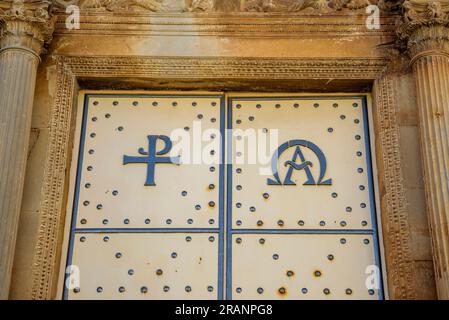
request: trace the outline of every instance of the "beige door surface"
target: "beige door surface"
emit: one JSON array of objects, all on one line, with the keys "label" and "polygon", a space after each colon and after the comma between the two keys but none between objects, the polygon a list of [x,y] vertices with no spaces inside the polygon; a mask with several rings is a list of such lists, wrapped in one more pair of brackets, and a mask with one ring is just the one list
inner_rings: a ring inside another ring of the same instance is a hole
[{"label": "beige door surface", "polygon": [[[65,299],[383,299],[380,255],[369,121],[369,107],[366,96],[247,95],[212,93],[90,93],[83,94],[83,103],[80,107],[68,205],[66,251],[62,263],[61,294]],[[250,141],[258,143],[269,137],[271,146],[262,156],[251,153]]]}]

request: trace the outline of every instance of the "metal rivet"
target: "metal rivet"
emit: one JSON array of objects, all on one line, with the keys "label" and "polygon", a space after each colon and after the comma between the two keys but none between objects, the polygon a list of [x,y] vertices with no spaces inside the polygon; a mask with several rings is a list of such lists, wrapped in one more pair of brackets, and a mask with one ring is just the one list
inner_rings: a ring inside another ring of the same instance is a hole
[{"label": "metal rivet", "polygon": [[314,273],[314,276],[317,277],[321,277],[322,273],[318,270],[317,269]]},{"label": "metal rivet", "polygon": [[241,107],[241,104],[237,104],[236,107],[238,109],[242,108]]},{"label": "metal rivet", "polygon": [[87,206],[91,203],[88,201],[84,201],[83,204],[85,206]]},{"label": "metal rivet", "polygon": [[242,225],[242,221],[241,220],[237,220],[236,223],[237,226],[241,226]]},{"label": "metal rivet", "polygon": [[242,186],[241,185],[237,185],[236,188],[236,190],[241,191],[242,190]]},{"label": "metal rivet", "polygon": [[241,168],[237,168],[236,171],[236,173],[241,174],[242,173],[242,169]]},{"label": "metal rivet", "polygon": [[260,221],[257,221],[257,226],[263,226],[263,224],[264,224],[262,220],[258,220]]},{"label": "metal rivet", "polygon": [[116,258],[119,259],[123,256],[122,255],[120,252],[117,252],[115,255]]},{"label": "metal rivet", "polygon": [[185,242],[191,242],[192,241],[192,237],[191,236],[187,236],[185,240],[187,241]]},{"label": "metal rivet", "polygon": [[103,209],[103,205],[102,204],[98,204],[96,208],[98,209],[96,210],[102,210]]},{"label": "metal rivet", "polygon": [[216,206],[214,205],[216,205],[214,201],[210,201],[208,204],[210,208],[211,207],[212,208]]},{"label": "metal rivet", "polygon": [[294,274],[294,272],[290,270],[289,271],[288,270],[286,274],[287,276],[288,277],[292,277]]},{"label": "metal rivet", "polygon": [[208,292],[213,292],[214,290],[213,286],[208,286],[207,289]]},{"label": "metal rivet", "polygon": [[173,102],[172,105],[174,107],[175,107],[179,104],[177,102]]},{"label": "metal rivet", "polygon": [[357,102],[356,104],[355,102],[353,105],[354,108],[357,108],[358,106]]},{"label": "metal rivet", "polygon": [[195,209],[197,210],[201,210],[201,205],[195,205]]},{"label": "metal rivet", "polygon": [[150,224],[151,222],[151,220],[149,219],[145,219],[145,224]]},{"label": "metal rivet", "polygon": [[240,288],[236,288],[236,292],[239,293],[243,292],[242,291],[242,288],[238,287]]},{"label": "metal rivet", "polygon": [[340,241],[341,244],[346,244],[346,239],[345,238],[341,238]]},{"label": "metal rivet", "polygon": [[79,293],[80,292],[80,288],[78,287],[77,287],[73,289],[74,294],[75,293]]},{"label": "metal rivet", "polygon": [[158,102],[155,101],[151,104],[154,106],[158,106]]},{"label": "metal rivet", "polygon": [[98,292],[96,293],[102,293],[103,292],[103,288],[101,287],[97,287],[96,291]]},{"label": "metal rivet", "polygon": [[193,219],[188,219],[187,222],[189,224],[193,224]]},{"label": "metal rivet", "polygon": [[91,187],[91,184],[90,183],[86,183],[85,185],[85,189],[86,187],[87,189]]},{"label": "metal rivet", "polygon": [[211,118],[211,122],[214,123],[216,122],[216,118]]},{"label": "metal rivet", "polygon": [[215,134],[211,134],[210,137],[211,139],[215,139],[216,137],[216,135]]},{"label": "metal rivet", "polygon": [[338,108],[339,104],[338,106],[338,103],[334,103],[333,106],[334,108]]},{"label": "metal rivet", "polygon": [[186,292],[190,293],[192,290],[193,289],[189,286],[186,286],[185,289]]},{"label": "metal rivet", "polygon": [[128,275],[134,275],[134,270],[133,269],[129,269],[128,271]]},{"label": "metal rivet", "polygon": [[334,255],[330,254],[327,256],[328,260],[333,261],[334,259]]},{"label": "metal rivet", "polygon": [[94,101],[93,104],[94,106],[95,104],[95,106],[99,104],[99,102],[98,101]]},{"label": "metal rivet", "polygon": [[264,290],[263,288],[259,287],[257,290],[258,294],[263,294]]},{"label": "metal rivet", "polygon": [[346,212],[352,212],[352,207],[347,207],[346,210]]},{"label": "metal rivet", "polygon": [[263,106],[261,104],[257,104],[256,107],[258,109],[259,109]]},{"label": "metal rivet", "polygon": [[326,224],[326,222],[324,221],[320,221],[319,225],[320,223],[320,226],[325,226]]},{"label": "metal rivet", "polygon": [[327,288],[326,287],[323,291],[323,292],[325,295],[329,295],[330,294],[330,290]]},{"label": "metal rivet", "polygon": [[140,293],[146,294],[148,292],[148,288],[146,287],[141,287],[140,291],[142,292]]},{"label": "metal rivet", "polygon": [[280,104],[276,104],[275,107],[276,108],[278,109],[282,107],[281,106]]},{"label": "metal rivet", "polygon": [[374,295],[375,293],[376,292],[372,289],[369,289],[368,291],[369,295]]},{"label": "metal rivet", "polygon": [[273,254],[272,258],[275,260],[278,260],[279,259],[279,255],[277,254]]},{"label": "metal rivet", "polygon": [[171,255],[171,257],[174,259],[178,257],[176,256],[178,256],[176,252],[173,252]]},{"label": "metal rivet", "polygon": [[360,184],[359,188],[361,191],[365,190],[365,186],[361,185]]},{"label": "metal rivet", "polygon": [[211,106],[213,106],[213,107],[217,105],[217,102],[213,102],[212,101]]},{"label": "metal rivet", "polygon": [[118,101],[114,101],[113,104],[115,106],[116,106],[120,103]]},{"label": "metal rivet", "polygon": [[362,168],[358,168],[357,171],[359,173],[363,173],[364,170]]},{"label": "metal rivet", "polygon": [[269,194],[268,193],[264,193],[263,196],[264,199],[268,199],[269,198]]},{"label": "metal rivet", "polygon": [[335,130],[332,128],[328,128],[328,132],[331,133]]},{"label": "metal rivet", "polygon": [[283,227],[284,225],[284,221],[282,220],[280,220],[277,222],[278,226]]},{"label": "metal rivet", "polygon": [[117,130],[121,132],[125,129],[121,126],[116,129],[119,129]]},{"label": "metal rivet", "polygon": [[111,239],[107,236],[105,236],[103,239],[104,242],[107,242]]},{"label": "metal rivet", "polygon": [[197,106],[197,102],[192,102],[192,106],[195,107]]},{"label": "metal rivet", "polygon": [[370,243],[369,239],[364,239],[363,243],[364,241],[364,245],[365,243],[366,245]]},{"label": "metal rivet", "polygon": [[253,121],[256,119],[252,116],[251,115],[248,119],[250,120],[248,121]]},{"label": "metal rivet", "polygon": [[203,119],[203,115],[201,114],[200,114],[196,117],[199,119]]},{"label": "metal rivet", "polygon": [[348,288],[348,290],[347,288],[345,292],[346,294],[347,295],[351,295],[352,294],[352,290]]},{"label": "metal rivet", "polygon": [[81,238],[80,236],[80,242],[85,242],[86,241],[86,237],[82,236]]},{"label": "metal rivet", "polygon": [[362,152],[360,151],[359,151],[355,154],[360,157],[362,156]]},{"label": "metal rivet", "polygon": [[360,135],[356,135],[355,138],[356,140],[360,140],[361,138],[361,136]]},{"label": "metal rivet", "polygon": [[210,219],[209,222],[210,225],[212,225],[216,222],[215,221],[214,219]]},{"label": "metal rivet", "polygon": [[132,106],[137,106],[138,104],[137,100],[136,102],[135,100],[132,104],[134,105]]},{"label": "metal rivet", "polygon": [[209,187],[210,191],[211,190],[215,189],[215,185],[214,184],[210,184]]},{"label": "metal rivet", "polygon": [[113,196],[117,196],[119,192],[116,190],[115,190],[112,192]]},{"label": "metal rivet", "polygon": [[86,224],[87,222],[87,220],[85,219],[81,219],[80,223],[81,221],[81,224]]},{"label": "metal rivet", "polygon": [[92,155],[96,152],[92,149],[90,149],[89,152],[90,155]]},{"label": "metal rivet", "polygon": [[93,167],[92,166],[88,166],[87,169],[87,171],[92,171],[93,169]]},{"label": "metal rivet", "polygon": [[236,124],[241,124],[242,122],[240,119],[238,120],[236,120]]},{"label": "metal rivet", "polygon": [[368,206],[364,203],[361,203],[360,206],[361,208],[365,208]]},{"label": "metal rivet", "polygon": [[188,191],[182,191],[181,195],[182,193],[182,196],[186,197],[184,196],[187,196],[188,193],[186,192]]},{"label": "metal rivet", "polygon": [[346,118],[346,116],[345,115],[341,115],[340,118],[341,120],[345,120]]},{"label": "metal rivet", "polygon": [[128,225],[130,222],[130,220],[128,219],[124,219],[124,224]]},{"label": "metal rivet", "polygon": [[318,102],[317,104],[316,102],[314,105],[315,108],[318,108],[319,106]]},{"label": "metal rivet", "polygon": [[215,172],[215,167],[210,167],[210,172]]},{"label": "metal rivet", "polygon": [[97,117],[93,117],[91,120],[94,122],[95,122],[99,119]]},{"label": "metal rivet", "polygon": [[293,108],[299,108],[299,104],[297,103],[296,102],[293,106],[295,107]]},{"label": "metal rivet", "polygon": [[307,294],[308,293],[308,289],[306,288],[302,288],[301,291],[303,294]]},{"label": "metal rivet", "polygon": [[236,207],[238,208],[241,208],[242,206],[242,204],[240,203],[236,203]]},{"label": "metal rivet", "polygon": [[278,292],[281,294],[285,294],[286,293],[286,289],[283,287],[282,287],[278,289]]},{"label": "metal rivet", "polygon": [[215,155],[215,150],[211,150],[210,153],[210,155]]},{"label": "metal rivet", "polygon": [[159,269],[157,270],[156,271],[156,275],[160,276],[161,275],[163,274],[163,270]]},{"label": "metal rivet", "polygon": [[334,192],[333,194],[332,192],[332,197],[335,198],[339,197],[338,196],[338,194]]},{"label": "metal rivet", "polygon": [[359,119],[355,119],[354,122],[355,124],[359,124],[360,122],[360,120]]},{"label": "metal rivet", "polygon": [[171,223],[172,225],[172,220],[171,219],[167,219],[166,222],[166,224],[170,225]]},{"label": "metal rivet", "polygon": [[242,239],[241,238],[237,238],[236,241],[237,245],[238,244],[242,243]]},{"label": "metal rivet", "polygon": [[250,212],[255,212],[256,210],[257,209],[253,206],[251,207],[250,208]]},{"label": "metal rivet", "polygon": [[185,132],[186,131],[189,131],[190,129],[190,128],[186,126],[187,127],[184,127]]},{"label": "metal rivet", "polygon": [[164,292],[168,292],[170,290],[169,286],[164,286],[163,289]]},{"label": "metal rivet", "polygon": [[265,239],[264,238],[260,238],[259,241],[259,243],[263,245],[264,243],[265,245]]},{"label": "metal rivet", "polygon": [[299,226],[304,226],[305,224],[306,223],[302,220],[298,221],[298,223]]},{"label": "metal rivet", "polygon": [[209,239],[210,242],[214,242],[215,241],[215,237],[214,236],[210,236]]},{"label": "metal rivet", "polygon": [[344,227],[348,224],[344,221],[341,221],[340,224],[343,228]]},{"label": "metal rivet", "polygon": [[363,221],[361,222],[362,226],[367,226],[368,224],[368,222],[367,221]]}]

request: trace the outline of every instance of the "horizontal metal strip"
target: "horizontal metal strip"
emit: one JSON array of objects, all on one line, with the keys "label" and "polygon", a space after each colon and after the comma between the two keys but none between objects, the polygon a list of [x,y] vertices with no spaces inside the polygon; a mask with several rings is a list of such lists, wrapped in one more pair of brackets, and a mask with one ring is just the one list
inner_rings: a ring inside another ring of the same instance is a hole
[{"label": "horizontal metal strip", "polygon": [[164,228],[120,228],[100,229],[93,228],[89,229],[75,229],[74,232],[79,234],[80,233],[219,233],[219,229],[211,228],[191,228],[193,229],[185,228],[174,228],[170,229]]},{"label": "horizontal metal strip", "polygon": [[343,230],[339,229],[335,230],[327,229],[323,230],[319,229],[285,229],[281,230],[275,229],[233,229],[230,234],[368,234],[370,235],[374,233],[374,231],[370,229],[365,230],[359,229],[349,229]]}]

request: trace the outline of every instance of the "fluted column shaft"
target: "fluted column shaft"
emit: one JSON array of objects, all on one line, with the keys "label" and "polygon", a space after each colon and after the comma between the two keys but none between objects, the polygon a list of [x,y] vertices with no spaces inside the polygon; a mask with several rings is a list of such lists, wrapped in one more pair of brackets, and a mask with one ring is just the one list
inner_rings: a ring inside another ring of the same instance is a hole
[{"label": "fluted column shaft", "polygon": [[15,253],[15,249],[25,176],[28,145],[31,126],[31,118],[37,70],[44,44],[50,40],[55,20],[50,17],[49,10],[51,1],[45,0],[38,1],[6,0],[0,2],[0,299],[7,299],[9,295],[11,276]]},{"label": "fluted column shaft", "polygon": [[26,165],[28,144],[31,124],[31,117],[37,68],[39,61],[38,57],[30,52],[14,48],[5,50],[0,53],[0,222],[0,298],[5,300],[8,296],[19,218]]},{"label": "fluted column shaft", "polygon": [[419,111],[421,145],[429,222],[431,231],[436,281],[438,294],[440,299],[449,299],[449,167],[449,54],[427,54],[415,60],[413,66],[416,80]]}]

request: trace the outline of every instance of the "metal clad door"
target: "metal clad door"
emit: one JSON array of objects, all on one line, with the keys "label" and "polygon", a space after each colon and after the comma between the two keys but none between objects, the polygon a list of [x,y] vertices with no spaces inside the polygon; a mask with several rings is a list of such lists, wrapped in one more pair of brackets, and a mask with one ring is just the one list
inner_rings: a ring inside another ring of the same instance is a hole
[{"label": "metal clad door", "polygon": [[[223,206],[223,167],[218,160],[215,164],[182,164],[190,155],[181,153],[178,165],[176,159],[168,159],[171,142],[160,137],[170,137],[174,129],[188,134],[195,129],[193,122],[200,121],[203,130],[215,129],[221,131],[224,127],[222,96],[202,95],[195,96],[177,95],[106,95],[87,95],[83,112],[76,189],[74,198],[70,245],[67,264],[76,266],[80,273],[80,285],[65,291],[65,297],[71,299],[116,299],[120,298],[155,299],[220,299],[222,295],[222,259],[219,253],[223,244],[222,220]],[[148,160],[152,154],[156,163],[149,173]],[[223,157],[223,149],[218,141],[219,149],[214,151],[219,158]]]},{"label": "metal clad door", "polygon": [[[233,139],[228,149],[233,161],[228,168],[227,251],[227,299],[376,299],[382,297],[382,291],[366,287],[367,269],[380,265],[377,236],[374,193],[372,180],[367,107],[365,99],[357,97],[233,97],[229,99],[228,128],[233,129]],[[245,140],[253,128],[268,134],[277,129],[279,150],[268,165],[272,167],[269,175],[262,175],[260,171],[262,164],[250,164],[250,152],[239,143]]]},{"label": "metal clad door", "polygon": [[[86,94],[77,132],[79,139],[72,183],[68,207],[69,213],[68,252],[62,266],[71,266],[66,272],[63,294],[65,299],[383,299],[382,286],[373,289],[366,286],[370,271],[380,265],[367,107],[365,97],[330,97],[231,95],[226,104],[222,94]],[[251,137],[251,130],[265,134],[277,133],[274,153],[269,149],[264,164],[258,159],[252,164],[247,142]],[[186,149],[177,151],[174,132],[190,141]],[[202,139],[200,154],[214,155],[216,161],[204,163],[204,157],[198,159],[197,138]],[[73,275],[79,275],[79,283],[72,284]]]}]

